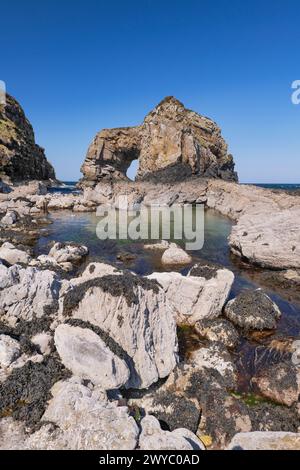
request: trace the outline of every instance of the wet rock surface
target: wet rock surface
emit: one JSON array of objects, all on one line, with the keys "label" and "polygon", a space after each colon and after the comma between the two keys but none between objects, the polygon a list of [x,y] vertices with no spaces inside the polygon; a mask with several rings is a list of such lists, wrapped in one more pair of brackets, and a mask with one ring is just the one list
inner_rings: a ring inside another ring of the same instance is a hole
[{"label": "wet rock surface", "polygon": [[290,406],[297,402],[300,392],[300,371],[290,363],[286,362],[287,363],[282,362],[269,367],[260,371],[260,372],[257,376],[253,377],[252,381],[257,387],[261,394],[273,401],[285,405]]},{"label": "wet rock surface", "polygon": [[277,305],[261,290],[245,290],[234,299],[228,302],[224,311],[226,317],[236,325],[246,330],[262,330],[267,329],[271,330],[276,328],[277,322],[281,316],[281,313]]},{"label": "wet rock surface", "polygon": [[228,348],[234,348],[237,346],[240,337],[238,332],[232,323],[223,318],[217,319],[204,319],[196,322],[195,327],[196,332],[201,336],[208,339],[209,341],[221,343]]}]

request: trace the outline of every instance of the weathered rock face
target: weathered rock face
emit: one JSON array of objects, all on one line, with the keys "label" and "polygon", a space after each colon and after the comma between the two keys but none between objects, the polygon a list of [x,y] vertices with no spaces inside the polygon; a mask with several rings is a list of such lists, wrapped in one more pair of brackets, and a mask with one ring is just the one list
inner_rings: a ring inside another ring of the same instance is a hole
[{"label": "weathered rock face", "polygon": [[0,449],[23,449],[34,450],[38,449],[53,450],[133,450],[137,444],[139,433],[139,429],[133,417],[129,416],[128,409],[106,400],[105,396],[99,391],[90,389],[74,379],[67,381],[58,381],[51,389],[52,397],[42,419],[40,429],[32,434],[25,433],[24,423],[7,418],[0,420]]},{"label": "weathered rock face", "polygon": [[61,307],[63,318],[67,318],[72,325],[90,328],[96,327],[95,331],[110,350],[126,362],[130,370],[130,379],[125,383],[126,388],[147,388],[159,379],[167,376],[175,367],[177,360],[177,346],[176,323],[164,292],[157,281],[140,277],[124,271],[113,272],[116,270],[112,266],[99,263],[93,263],[87,267],[81,277],[73,279],[68,283],[65,293],[61,297]]},{"label": "weathered rock face", "polygon": [[148,278],[156,281],[161,285],[165,292],[168,301],[179,325],[180,323],[193,325],[198,321],[205,318],[215,318],[221,315],[222,309],[227,299],[234,280],[234,274],[229,270],[216,268],[208,273],[203,270],[199,271],[199,266],[195,265],[192,269],[187,277],[175,272],[152,273]]},{"label": "weathered rock face", "polygon": [[180,180],[195,175],[219,178],[237,181],[237,175],[234,171],[234,164],[232,156],[227,153],[227,145],[221,135],[220,128],[211,120],[185,108],[183,104],[173,97],[167,97],[152,111],[147,115],[143,123],[139,126],[129,128],[105,129],[98,133],[89,148],[81,170],[84,176],[84,182],[96,182],[102,180],[113,180],[126,179],[126,172],[132,161],[139,159],[138,179],[152,179],[153,177],[165,180]]},{"label": "weathered rock face", "polygon": [[36,144],[32,127],[19,103],[12,97],[8,95],[6,97],[6,105],[0,105],[0,180],[9,181],[44,180],[55,179],[55,173],[53,168],[47,160],[43,149]]},{"label": "weathered rock face", "polygon": [[15,265],[8,268],[1,269],[0,286],[1,291],[0,302],[0,313],[1,321],[10,325],[14,325],[21,319],[26,321],[30,321],[34,318],[40,318],[45,314],[49,314],[57,309],[59,292],[61,284],[59,278],[54,272],[47,270],[39,271],[38,269],[30,267],[25,269],[19,265]]},{"label": "weathered rock face", "polygon": [[69,325],[59,325],[55,332],[55,344],[64,365],[73,372],[73,374],[84,379],[90,380],[95,384],[99,385],[105,390],[118,388],[126,383],[130,375],[129,370],[125,362],[117,356],[111,352],[104,342],[98,335],[88,328],[73,327]]}]

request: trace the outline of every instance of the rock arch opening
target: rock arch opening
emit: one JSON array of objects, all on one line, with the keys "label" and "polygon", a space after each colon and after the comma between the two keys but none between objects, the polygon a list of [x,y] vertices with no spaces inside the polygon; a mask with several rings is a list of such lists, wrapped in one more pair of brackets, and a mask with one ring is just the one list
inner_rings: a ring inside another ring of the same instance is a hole
[{"label": "rock arch opening", "polygon": [[83,184],[87,183],[89,185],[104,180],[145,180],[153,178],[162,182],[176,181],[189,178],[191,176],[212,177],[236,181],[237,175],[234,170],[234,164],[232,156],[228,154],[227,145],[222,137],[220,128],[211,120],[187,109],[175,97],[167,97],[152,111],[145,118],[142,124],[134,127],[126,127],[111,129],[104,129],[97,134],[88,150],[86,158],[81,168],[83,175]]},{"label": "rock arch opening", "polygon": [[135,177],[136,178],[139,166],[139,160],[138,159],[132,160],[126,172],[126,175],[129,180],[134,181],[135,181]]}]

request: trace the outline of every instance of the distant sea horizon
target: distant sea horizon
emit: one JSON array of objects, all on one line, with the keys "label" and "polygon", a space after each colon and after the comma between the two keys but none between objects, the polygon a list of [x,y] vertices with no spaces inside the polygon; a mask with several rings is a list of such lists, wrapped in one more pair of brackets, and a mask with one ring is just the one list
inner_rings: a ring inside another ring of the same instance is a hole
[{"label": "distant sea horizon", "polygon": [[[287,183],[240,183],[246,185],[252,185],[263,188],[270,189],[290,191],[300,191],[300,183],[295,184]],[[79,181],[62,181],[63,186],[60,186],[49,188],[49,192],[54,193],[68,193],[79,192],[76,186]]]},{"label": "distant sea horizon", "polygon": [[296,184],[286,183],[241,183],[244,184],[249,185],[253,185],[264,188],[269,189],[273,189],[289,191],[293,191],[300,190],[300,183]]}]

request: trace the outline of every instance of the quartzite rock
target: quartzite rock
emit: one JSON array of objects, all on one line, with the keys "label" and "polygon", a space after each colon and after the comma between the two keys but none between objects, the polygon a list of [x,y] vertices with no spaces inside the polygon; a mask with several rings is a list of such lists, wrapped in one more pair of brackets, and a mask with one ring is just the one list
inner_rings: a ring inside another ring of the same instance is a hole
[{"label": "quartzite rock", "polygon": [[18,265],[15,265],[8,269],[0,281],[4,287],[1,292],[0,303],[0,312],[2,321],[14,326],[20,319],[30,321],[34,318],[40,318],[45,314],[54,313],[58,308],[58,300],[61,283],[59,278],[54,272],[47,270],[38,271],[38,269],[30,267],[25,269]]},{"label": "quartzite rock", "polygon": [[130,374],[129,370],[125,362],[117,356],[107,347],[102,339],[94,332],[87,328],[74,327],[63,323],[56,328],[54,339],[56,347],[64,365],[73,372],[73,374],[84,379],[90,380],[95,384],[100,385],[104,390],[108,390],[118,388],[126,383]]},{"label": "quartzite rock", "polygon": [[170,272],[154,273],[148,276],[149,279],[155,279],[163,288],[178,323],[194,324],[201,319],[206,318],[215,318],[221,315],[222,310],[230,291],[234,278],[233,273],[226,269],[217,269],[213,271],[212,276],[205,278],[205,272],[198,273],[195,268],[192,275],[184,276],[176,272]]},{"label": "quartzite rock", "polygon": [[[146,388],[159,379],[167,376],[176,365],[177,357],[177,346],[176,324],[164,292],[156,281],[134,275],[129,272],[116,272],[112,266],[96,263],[92,263],[85,271],[82,276],[70,281],[62,298],[62,312],[65,317],[90,323],[99,329],[99,334],[113,352],[121,348],[121,353],[130,369],[130,377],[125,387]],[[73,327],[81,324],[73,323]]]}]

